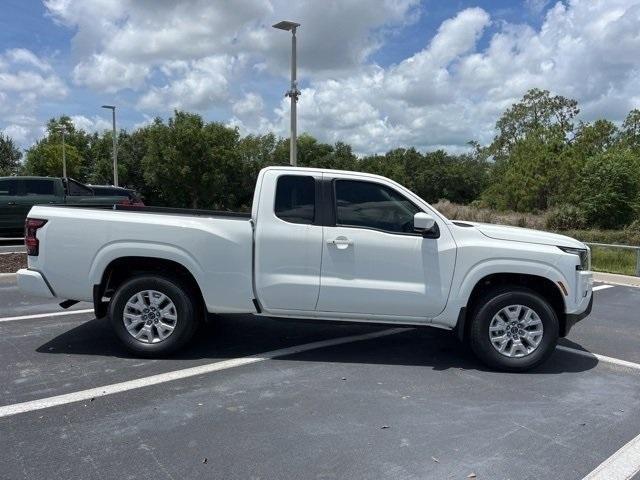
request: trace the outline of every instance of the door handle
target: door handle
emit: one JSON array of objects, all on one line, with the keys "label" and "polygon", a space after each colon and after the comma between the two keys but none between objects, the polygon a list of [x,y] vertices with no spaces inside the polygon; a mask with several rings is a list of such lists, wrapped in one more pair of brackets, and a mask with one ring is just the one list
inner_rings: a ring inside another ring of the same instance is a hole
[{"label": "door handle", "polygon": [[353,245],[353,241],[344,236],[340,236],[334,239],[326,241],[328,245],[334,245],[339,249],[345,249],[349,247],[347,246]]},{"label": "door handle", "polygon": [[16,205],[16,202],[15,201],[12,201],[8,202],[8,205]]}]

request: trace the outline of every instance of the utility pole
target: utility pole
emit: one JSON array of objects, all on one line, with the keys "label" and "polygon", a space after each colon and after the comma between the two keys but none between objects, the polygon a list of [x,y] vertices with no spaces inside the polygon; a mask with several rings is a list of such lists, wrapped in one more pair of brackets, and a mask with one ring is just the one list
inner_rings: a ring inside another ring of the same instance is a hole
[{"label": "utility pole", "polygon": [[117,157],[117,145],[116,122],[116,116],[115,112],[116,108],[114,105],[102,105],[102,108],[108,109],[112,109],[112,138],[113,144],[112,148],[113,166],[113,176],[114,186],[118,187],[118,180]]},{"label": "utility pole", "polygon": [[66,158],[65,137],[65,136],[67,132],[66,125],[62,124],[60,124],[57,130],[61,133],[62,137],[62,147],[63,169],[63,178],[66,179],[67,177]]},{"label": "utility pole", "polygon": [[273,27],[279,29],[287,31],[291,31],[292,35],[291,64],[291,81],[290,90],[286,92],[286,96],[290,97],[291,104],[290,123],[290,165],[297,166],[297,103],[300,93],[297,87],[297,61],[296,38],[296,30],[301,24],[289,21],[282,21],[273,25]]}]

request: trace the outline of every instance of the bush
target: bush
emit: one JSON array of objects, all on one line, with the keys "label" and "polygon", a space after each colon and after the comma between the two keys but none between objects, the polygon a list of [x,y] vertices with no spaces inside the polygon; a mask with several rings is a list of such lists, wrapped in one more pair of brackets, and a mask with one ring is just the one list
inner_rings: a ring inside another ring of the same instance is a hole
[{"label": "bush", "polygon": [[545,229],[546,218],[544,214],[520,213],[509,211],[498,211],[488,208],[477,208],[479,202],[475,202],[471,205],[462,205],[453,203],[447,200],[440,200],[432,206],[450,220],[463,220],[484,223],[490,223],[537,229]]},{"label": "bush", "polygon": [[629,232],[634,233],[640,234],[640,219],[636,219],[627,226],[626,225],[625,230]]},{"label": "bush", "polygon": [[639,188],[638,183],[638,175],[634,167],[634,158],[628,151],[620,150],[602,154],[589,158],[586,162],[580,173],[577,191],[578,203],[584,213],[587,224],[602,228],[618,228],[630,223],[633,219],[635,211]]},{"label": "bush", "polygon": [[581,209],[573,205],[564,204],[553,208],[547,213],[545,224],[546,228],[552,230],[559,230],[582,229],[586,227],[586,221],[583,213]]}]

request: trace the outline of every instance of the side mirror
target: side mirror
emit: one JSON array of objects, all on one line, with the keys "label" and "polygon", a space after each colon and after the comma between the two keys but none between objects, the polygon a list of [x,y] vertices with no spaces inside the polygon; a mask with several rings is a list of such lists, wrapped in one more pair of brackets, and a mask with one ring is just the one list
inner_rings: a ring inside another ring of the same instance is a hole
[{"label": "side mirror", "polygon": [[435,225],[435,219],[431,216],[423,212],[419,212],[414,215],[414,219],[413,223],[414,231],[420,233],[426,233],[432,230]]}]

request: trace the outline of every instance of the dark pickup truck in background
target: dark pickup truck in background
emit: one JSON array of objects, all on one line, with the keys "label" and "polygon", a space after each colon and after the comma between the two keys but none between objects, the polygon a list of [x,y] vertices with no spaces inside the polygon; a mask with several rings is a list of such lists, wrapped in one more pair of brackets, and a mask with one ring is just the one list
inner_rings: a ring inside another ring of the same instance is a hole
[{"label": "dark pickup truck in background", "polygon": [[115,204],[139,206],[143,204],[138,194],[134,190],[118,187],[85,185],[70,178],[21,176],[0,177],[0,237],[22,236],[24,228],[24,223],[30,209],[36,204],[99,205],[107,206]]}]

